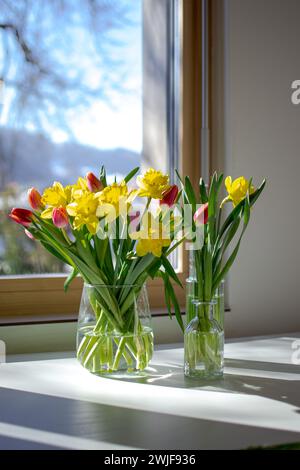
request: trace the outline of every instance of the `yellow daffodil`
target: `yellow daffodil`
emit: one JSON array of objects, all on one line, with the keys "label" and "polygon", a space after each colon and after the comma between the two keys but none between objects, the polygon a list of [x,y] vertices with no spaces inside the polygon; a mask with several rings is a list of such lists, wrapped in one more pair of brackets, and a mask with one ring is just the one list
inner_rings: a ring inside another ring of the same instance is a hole
[{"label": "yellow daffodil", "polygon": [[89,192],[88,183],[86,178],[79,177],[77,181],[74,185],[71,186],[72,195],[72,199],[74,199],[81,198],[84,192]]},{"label": "yellow daffodil", "polygon": [[146,173],[137,177],[137,183],[140,189],[139,190],[138,195],[142,197],[147,197],[155,199],[162,199],[165,192],[169,187],[169,179],[168,175],[165,175],[161,172],[151,168],[146,171]]},{"label": "yellow daffodil", "polygon": [[249,181],[242,176],[232,181],[232,179],[229,175],[225,180],[225,185],[228,195],[221,203],[221,207],[227,202],[232,202],[234,207],[235,207],[246,197],[248,190],[251,195],[255,190],[254,186],[249,187]]},{"label": "yellow daffodil", "polygon": [[127,214],[131,203],[137,194],[136,190],[129,192],[126,184],[123,180],[121,183],[115,183],[105,188],[100,192],[96,193],[98,197],[99,205],[97,211],[97,217],[106,217],[107,222],[111,222],[117,218],[120,214],[125,215]]},{"label": "yellow daffodil", "polygon": [[67,209],[68,214],[72,217],[74,217],[73,223],[73,227],[76,231],[85,225],[89,231],[92,235],[96,233],[99,221],[96,215],[97,209],[99,204],[98,195],[90,192],[82,191],[81,195],[77,194],[76,198],[73,203],[68,204]]},{"label": "yellow daffodil", "polygon": [[154,218],[149,212],[143,218],[141,230],[130,234],[131,239],[138,240],[136,247],[136,252],[137,256],[142,257],[151,252],[155,257],[161,257],[162,253],[162,249],[169,246],[171,242],[169,235],[166,231],[166,229],[163,225],[159,220]]},{"label": "yellow daffodil", "polygon": [[49,219],[52,217],[53,209],[56,208],[61,207],[65,208],[71,200],[71,196],[72,190],[70,186],[63,187],[61,183],[57,182],[54,182],[53,186],[46,189],[45,190],[42,196],[41,203],[45,206],[49,206],[42,212],[41,217],[45,219]]}]

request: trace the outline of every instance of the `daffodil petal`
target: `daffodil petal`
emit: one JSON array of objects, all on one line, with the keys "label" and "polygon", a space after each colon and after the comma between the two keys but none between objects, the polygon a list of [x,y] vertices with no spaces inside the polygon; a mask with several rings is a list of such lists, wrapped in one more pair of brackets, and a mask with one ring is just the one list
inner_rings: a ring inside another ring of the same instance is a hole
[{"label": "daffodil petal", "polygon": [[231,176],[227,176],[225,180],[225,186],[228,193],[230,193],[232,184],[232,180]]},{"label": "daffodil petal", "polygon": [[52,218],[53,208],[54,207],[50,207],[46,209],[41,213],[41,218],[46,219],[50,219]]},{"label": "daffodil petal", "polygon": [[137,244],[136,248],[136,252],[137,256],[141,257],[145,256],[148,252],[147,246],[146,243],[140,240]]}]

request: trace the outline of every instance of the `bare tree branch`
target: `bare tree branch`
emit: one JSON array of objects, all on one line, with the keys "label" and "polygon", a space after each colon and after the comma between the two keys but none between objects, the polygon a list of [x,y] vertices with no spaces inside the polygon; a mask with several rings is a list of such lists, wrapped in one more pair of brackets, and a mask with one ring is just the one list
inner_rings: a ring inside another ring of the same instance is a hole
[{"label": "bare tree branch", "polygon": [[[57,122],[68,131],[66,121],[66,113],[75,106],[82,109],[96,99],[105,99],[114,90],[121,90],[124,77],[120,77],[120,58],[123,54],[118,54],[118,58],[111,52],[120,48],[116,32],[125,24],[128,28],[130,21],[128,14],[128,0],[55,0],[45,0],[41,3],[34,0],[0,0],[0,54],[2,58],[0,78],[6,85],[14,90],[14,103],[11,111],[26,123],[36,124],[42,112],[47,119],[47,112],[52,107],[51,123]],[[93,78],[86,72],[91,67]]]}]

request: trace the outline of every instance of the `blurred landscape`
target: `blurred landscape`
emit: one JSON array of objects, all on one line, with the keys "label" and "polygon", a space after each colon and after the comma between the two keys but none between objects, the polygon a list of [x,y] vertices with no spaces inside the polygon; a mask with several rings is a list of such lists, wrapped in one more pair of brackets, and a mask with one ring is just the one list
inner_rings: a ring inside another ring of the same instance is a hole
[{"label": "blurred landscape", "polygon": [[140,165],[140,154],[127,149],[113,149],[103,150],[91,147],[74,142],[55,143],[42,134],[6,128],[0,128],[0,275],[64,272],[67,268],[36,242],[31,240],[24,235],[24,229],[13,223],[7,215],[12,207],[28,207],[27,196],[28,187],[35,186],[42,192],[45,187],[50,186],[57,180],[65,185],[74,183],[78,176],[84,176],[89,170],[98,175],[101,166],[106,165],[108,180],[112,182],[115,176],[120,180],[133,168]]},{"label": "blurred landscape", "polygon": [[63,185],[74,183],[77,176],[83,176],[90,170],[97,175],[102,164],[106,167],[110,180],[115,175],[120,178],[125,175],[133,168],[140,164],[140,155],[134,151],[120,148],[104,150],[91,147],[72,141],[64,143],[54,143],[43,134],[7,128],[0,128],[0,191],[4,191],[7,184],[15,183],[20,187],[36,186],[41,191],[55,180],[61,181]]},{"label": "blurred landscape", "polygon": [[65,185],[75,183],[77,178],[91,171],[98,175],[101,166],[105,165],[110,183],[116,175],[118,181],[134,167],[139,166],[142,146],[142,0],[81,0],[71,1],[67,0],[35,2],[28,0],[0,0],[0,275],[7,275],[64,272],[66,267],[35,242],[24,235],[24,229],[11,221],[7,215],[12,207],[27,207],[27,188],[34,186],[41,192],[56,180]]}]

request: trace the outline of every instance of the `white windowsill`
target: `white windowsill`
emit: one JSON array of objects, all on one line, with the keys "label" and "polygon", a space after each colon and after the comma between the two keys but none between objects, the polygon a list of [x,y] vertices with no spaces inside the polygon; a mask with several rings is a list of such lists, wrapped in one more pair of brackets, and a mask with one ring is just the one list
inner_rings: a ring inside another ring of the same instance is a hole
[{"label": "white windowsill", "polygon": [[145,376],[119,380],[95,377],[82,368],[71,353],[10,357],[11,362],[0,366],[0,395],[3,421],[0,425],[0,449],[8,443],[13,449],[22,445],[26,448],[98,448],[111,449],[126,448],[197,449],[231,448],[235,449],[300,441],[300,366],[291,364],[292,343],[300,334],[279,337],[251,338],[227,343],[225,350],[226,364],[224,380],[208,383],[200,382],[185,378],[182,371],[183,351],[179,345],[164,347],[156,351],[150,368]]}]

